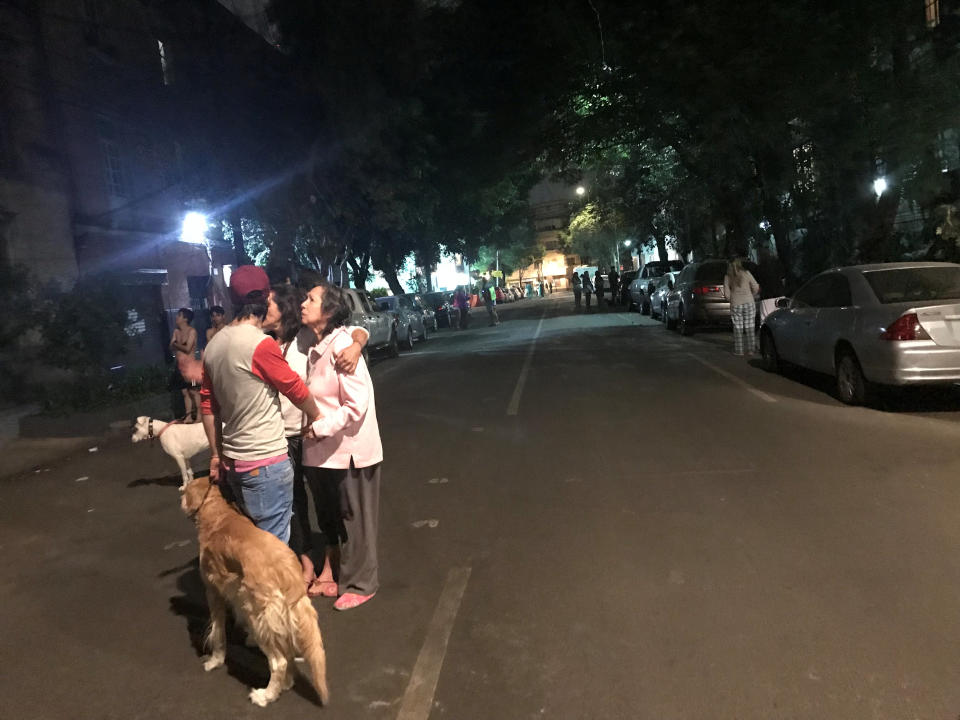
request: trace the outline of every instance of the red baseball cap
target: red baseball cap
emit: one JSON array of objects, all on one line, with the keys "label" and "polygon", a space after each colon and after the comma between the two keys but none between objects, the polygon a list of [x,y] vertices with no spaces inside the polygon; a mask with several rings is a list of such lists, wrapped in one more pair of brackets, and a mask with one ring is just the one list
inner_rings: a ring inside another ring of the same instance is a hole
[{"label": "red baseball cap", "polygon": [[[232,301],[236,305],[241,305],[248,302],[266,301],[271,288],[269,279],[266,273],[262,268],[252,265],[243,265],[234,270],[230,278],[230,292]],[[255,292],[260,294],[251,297]]]}]

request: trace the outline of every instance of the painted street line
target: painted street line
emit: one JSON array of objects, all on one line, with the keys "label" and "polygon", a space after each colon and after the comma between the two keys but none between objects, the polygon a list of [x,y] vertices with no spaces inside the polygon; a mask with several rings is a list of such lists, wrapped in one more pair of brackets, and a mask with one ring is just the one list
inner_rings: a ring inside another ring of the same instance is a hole
[{"label": "painted street line", "polygon": [[545,307],[537,326],[531,341],[525,361],[506,412],[507,416],[513,416],[517,415],[522,394],[530,368],[537,340],[541,331],[546,311]]},{"label": "painted street line", "polygon": [[419,520],[412,523],[412,527],[419,529],[425,527],[434,528],[438,527],[439,523],[439,519],[428,519],[424,520]]},{"label": "painted street line", "polygon": [[448,642],[471,571],[470,567],[450,569],[444,588],[428,628],[425,640],[411,674],[409,682],[403,697],[397,720],[426,720],[430,717],[437,685],[447,649]]},{"label": "painted street line", "polygon": [[745,381],[726,371],[720,368],[706,360],[692,353],[687,354],[696,360],[732,382],[741,386],[766,402],[773,403],[777,402],[776,398],[754,387]]}]

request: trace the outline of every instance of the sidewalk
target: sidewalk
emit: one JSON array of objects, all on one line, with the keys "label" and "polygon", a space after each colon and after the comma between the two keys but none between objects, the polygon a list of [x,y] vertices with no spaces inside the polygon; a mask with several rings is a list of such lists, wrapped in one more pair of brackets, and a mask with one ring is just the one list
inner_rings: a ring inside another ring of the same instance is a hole
[{"label": "sidewalk", "polygon": [[0,480],[39,471],[80,452],[98,452],[102,445],[129,436],[131,423],[136,416],[145,414],[163,418],[169,416],[169,399],[166,394],[142,399],[137,402],[85,413],[57,416],[47,416],[38,413],[39,407],[31,404],[0,411],[0,457],[4,458],[0,466]]}]

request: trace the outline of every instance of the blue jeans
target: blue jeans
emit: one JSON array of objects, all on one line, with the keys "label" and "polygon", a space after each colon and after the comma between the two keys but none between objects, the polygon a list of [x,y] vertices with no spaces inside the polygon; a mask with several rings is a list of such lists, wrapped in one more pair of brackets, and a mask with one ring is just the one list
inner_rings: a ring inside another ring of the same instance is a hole
[{"label": "blue jeans", "polygon": [[251,518],[257,527],[274,535],[286,544],[289,539],[293,500],[293,490],[294,470],[288,457],[281,462],[256,468],[248,472],[228,474],[228,482],[235,498],[243,512]]}]

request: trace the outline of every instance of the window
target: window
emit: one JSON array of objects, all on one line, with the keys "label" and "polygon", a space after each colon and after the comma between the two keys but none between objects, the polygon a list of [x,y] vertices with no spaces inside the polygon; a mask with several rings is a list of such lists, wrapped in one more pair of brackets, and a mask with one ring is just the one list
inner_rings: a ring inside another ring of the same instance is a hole
[{"label": "window", "polygon": [[952,266],[938,267],[934,266],[883,270],[864,272],[864,276],[880,302],[884,304],[903,302],[923,302],[955,299],[960,298],[960,269]]},{"label": "window", "polygon": [[127,191],[120,145],[116,128],[113,122],[101,116],[96,123],[103,164],[105,187],[108,193],[115,197],[126,197]]},{"label": "window", "polygon": [[798,291],[794,297],[794,305],[801,307],[812,307],[817,308],[850,306],[852,302],[848,279],[840,274],[835,272],[817,276],[811,280]]},{"label": "window", "polygon": [[171,59],[168,47],[163,41],[158,39],[157,41],[162,81],[163,85],[168,86],[173,84],[173,75]]},{"label": "window", "polygon": [[940,24],[940,0],[924,0],[926,27],[933,28]]}]

